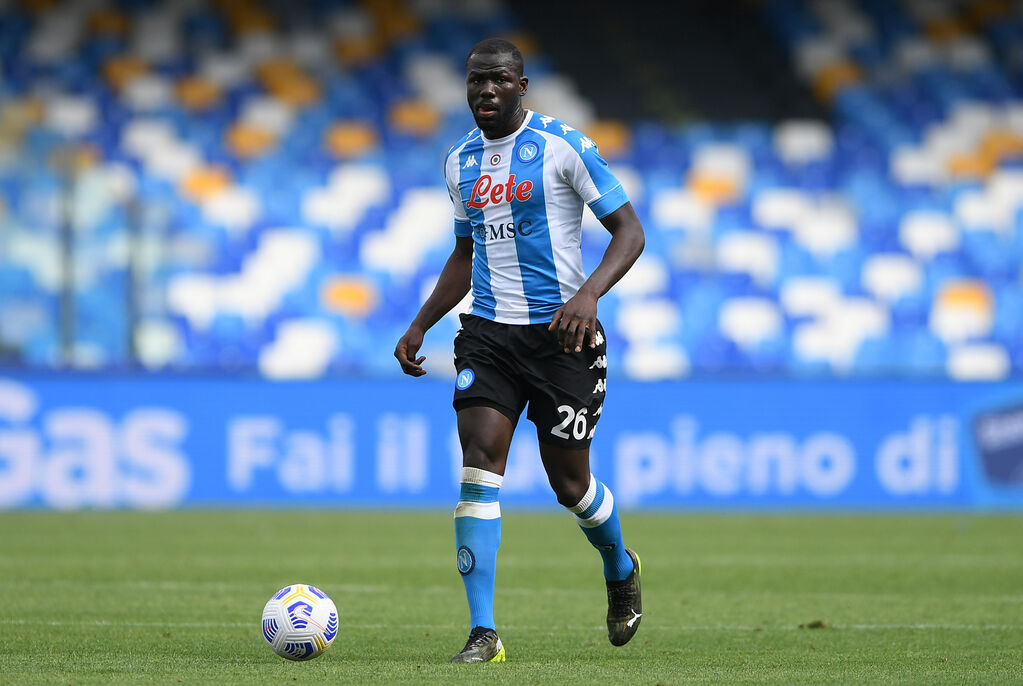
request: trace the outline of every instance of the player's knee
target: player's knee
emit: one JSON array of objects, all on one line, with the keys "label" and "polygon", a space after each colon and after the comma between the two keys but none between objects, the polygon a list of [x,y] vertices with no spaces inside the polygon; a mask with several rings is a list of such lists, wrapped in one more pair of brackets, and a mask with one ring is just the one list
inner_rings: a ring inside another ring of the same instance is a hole
[{"label": "player's knee", "polygon": [[569,476],[561,475],[555,477],[551,477],[550,482],[559,503],[566,508],[570,508],[576,505],[582,500],[586,493],[589,485],[589,475],[587,474],[585,479],[573,478]]},{"label": "player's knee", "polygon": [[463,466],[478,468],[492,473],[503,474],[507,456],[500,449],[484,441],[470,440],[464,443],[462,447],[463,461]]}]

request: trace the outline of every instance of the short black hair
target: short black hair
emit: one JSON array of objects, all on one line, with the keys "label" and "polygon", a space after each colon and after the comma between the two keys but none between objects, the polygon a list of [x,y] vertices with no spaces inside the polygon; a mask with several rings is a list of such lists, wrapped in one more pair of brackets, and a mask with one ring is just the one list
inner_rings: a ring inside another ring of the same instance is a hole
[{"label": "short black hair", "polygon": [[514,44],[507,40],[499,38],[487,38],[474,46],[469,52],[466,58],[466,69],[468,69],[468,63],[470,58],[475,54],[488,55],[510,55],[519,76],[523,76],[524,64],[522,54]]}]

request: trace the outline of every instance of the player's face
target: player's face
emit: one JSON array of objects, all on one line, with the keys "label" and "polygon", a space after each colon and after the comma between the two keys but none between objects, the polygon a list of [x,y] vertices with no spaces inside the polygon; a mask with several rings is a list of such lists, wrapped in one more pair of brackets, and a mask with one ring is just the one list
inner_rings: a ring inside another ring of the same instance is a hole
[{"label": "player's face", "polygon": [[521,123],[524,115],[521,104],[521,98],[526,92],[528,79],[519,73],[510,54],[473,54],[467,62],[467,101],[477,125],[489,138],[498,138],[513,133]]}]

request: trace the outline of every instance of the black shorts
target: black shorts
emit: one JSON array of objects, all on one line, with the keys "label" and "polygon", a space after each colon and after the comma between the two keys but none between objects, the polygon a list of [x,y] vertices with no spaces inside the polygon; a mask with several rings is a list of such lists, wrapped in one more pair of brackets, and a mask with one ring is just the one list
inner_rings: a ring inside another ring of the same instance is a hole
[{"label": "black shorts", "polygon": [[502,412],[515,424],[528,403],[527,418],[535,424],[539,442],[559,444],[571,448],[586,448],[591,441],[605,398],[607,358],[603,327],[598,322],[595,348],[590,348],[588,334],[581,352],[566,353],[546,324],[515,325],[498,323],[478,316],[462,314],[461,327],[454,340],[454,360],[457,371],[453,403],[455,410],[476,406],[487,406]]}]

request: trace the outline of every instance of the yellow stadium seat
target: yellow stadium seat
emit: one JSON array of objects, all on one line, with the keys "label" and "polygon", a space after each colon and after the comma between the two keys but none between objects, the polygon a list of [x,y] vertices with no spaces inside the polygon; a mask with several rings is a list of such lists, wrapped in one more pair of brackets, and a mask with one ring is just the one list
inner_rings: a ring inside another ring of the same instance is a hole
[{"label": "yellow stadium seat", "polygon": [[295,62],[289,59],[279,59],[264,60],[255,70],[257,78],[265,89],[273,96],[291,106],[300,107],[310,104],[319,100],[321,96],[321,90],[318,83],[313,79]]},{"label": "yellow stadium seat", "polygon": [[993,300],[989,287],[983,281],[972,279],[954,279],[940,286],[937,299],[939,304],[944,307],[984,311],[990,311],[993,306]]},{"label": "yellow stadium seat", "polygon": [[305,77],[303,69],[294,61],[286,58],[274,58],[262,61],[254,70],[257,78],[264,88],[271,88],[293,79]]},{"label": "yellow stadium seat", "polygon": [[98,165],[103,158],[102,154],[98,147],[90,143],[77,145],[73,162],[75,169],[80,171]]},{"label": "yellow stadium seat", "polygon": [[967,5],[966,10],[967,17],[971,25],[977,29],[983,28],[993,22],[1006,17],[1012,13],[1014,8],[1012,3],[1008,0],[975,0]]},{"label": "yellow stadium seat", "polygon": [[517,31],[500,34],[497,36],[515,44],[526,61],[538,52],[538,44],[535,38],[531,34],[524,32]]},{"label": "yellow stadium seat", "polygon": [[325,144],[330,153],[341,159],[356,157],[366,153],[377,145],[378,141],[377,133],[368,123],[357,121],[342,121],[334,124],[325,135]]},{"label": "yellow stadium seat", "polygon": [[350,65],[355,65],[372,59],[381,54],[383,47],[382,41],[377,36],[361,36],[341,39],[335,42],[334,47],[335,55],[343,62]]},{"label": "yellow stadium seat", "polygon": [[282,81],[267,89],[275,98],[293,107],[300,108],[319,101],[321,97],[321,89],[318,83],[310,77],[301,74],[293,80]]},{"label": "yellow stadium seat", "polygon": [[859,82],[861,78],[861,73],[858,67],[850,62],[838,62],[822,68],[815,75],[813,81],[813,90],[816,97],[823,102],[830,101],[836,94],[849,85]]},{"label": "yellow stadium seat", "polygon": [[985,133],[980,142],[980,152],[997,163],[1008,158],[1023,156],[1023,137],[1013,131],[1001,129],[995,129]]},{"label": "yellow stadium seat", "polygon": [[951,176],[959,178],[983,178],[990,174],[996,165],[996,158],[978,151],[972,152],[955,154],[950,156],[946,159],[946,169]]},{"label": "yellow stadium seat", "polygon": [[362,318],[369,314],[377,305],[379,298],[378,290],[373,283],[356,276],[337,276],[327,280],[324,284],[321,291],[321,303],[325,310],[346,316]]},{"label": "yellow stadium seat", "polygon": [[388,114],[389,123],[395,129],[401,132],[418,136],[428,136],[436,133],[440,123],[440,115],[436,109],[428,103],[420,101],[401,101],[392,106]]},{"label": "yellow stadium seat", "polygon": [[111,88],[118,91],[133,79],[146,73],[148,68],[145,62],[137,57],[123,55],[110,58],[103,66],[103,74]]},{"label": "yellow stadium seat", "polygon": [[229,130],[227,134],[227,143],[233,154],[242,159],[256,157],[268,151],[276,142],[276,137],[272,132],[260,127],[249,124],[236,123]]},{"label": "yellow stadium seat", "polygon": [[115,10],[109,9],[100,9],[92,14],[88,20],[88,27],[89,31],[95,34],[112,35],[124,35],[128,30],[130,23],[126,15]]},{"label": "yellow stadium seat", "polygon": [[227,170],[219,166],[204,166],[190,172],[181,180],[180,189],[181,193],[194,201],[200,201],[224,190],[231,185],[231,177]]},{"label": "yellow stadium seat", "polygon": [[273,17],[265,10],[254,3],[240,3],[235,5],[227,4],[224,10],[227,20],[236,36],[241,36],[254,33],[269,33],[274,31],[276,27]]},{"label": "yellow stadium seat", "polygon": [[83,143],[72,147],[54,150],[48,157],[48,163],[51,168],[69,171],[80,172],[95,166],[100,160],[102,156],[97,148],[93,144]]},{"label": "yellow stadium seat", "polygon": [[21,8],[30,13],[35,14],[46,12],[54,8],[58,5],[58,0],[21,0],[18,4]]},{"label": "yellow stadium seat", "polygon": [[39,100],[32,98],[12,99],[0,105],[0,137],[12,136],[16,138],[21,136],[26,130],[40,121],[44,112],[44,107]]},{"label": "yellow stadium seat", "polygon": [[186,77],[177,82],[175,89],[177,96],[183,107],[193,111],[202,111],[207,110],[219,103],[222,96],[221,90],[214,82],[198,77]]},{"label": "yellow stadium seat", "polygon": [[587,134],[596,144],[602,156],[606,159],[611,159],[627,152],[631,146],[631,135],[627,126],[621,122],[614,120],[599,120],[586,127]]},{"label": "yellow stadium seat", "polygon": [[419,24],[414,14],[410,12],[399,3],[390,3],[396,7],[386,12],[375,13],[376,26],[382,40],[388,43],[417,34],[420,29]]},{"label": "yellow stadium seat", "polygon": [[927,21],[924,26],[924,31],[931,40],[938,42],[945,42],[968,35],[970,32],[967,26],[960,19],[953,17],[941,17]]},{"label": "yellow stadium seat", "polygon": [[702,200],[712,205],[720,205],[737,199],[741,190],[737,180],[723,175],[696,172],[690,174],[687,183],[688,188]]},{"label": "yellow stadium seat", "polygon": [[386,43],[415,34],[419,29],[418,21],[414,13],[410,11],[403,0],[363,0],[362,4],[372,18],[380,39]]},{"label": "yellow stadium seat", "polygon": [[972,279],[954,279],[943,284],[939,289],[933,302],[929,320],[929,328],[940,338],[948,343],[961,342],[984,337],[991,333],[994,323],[994,309],[992,295],[987,285],[983,281]]}]

